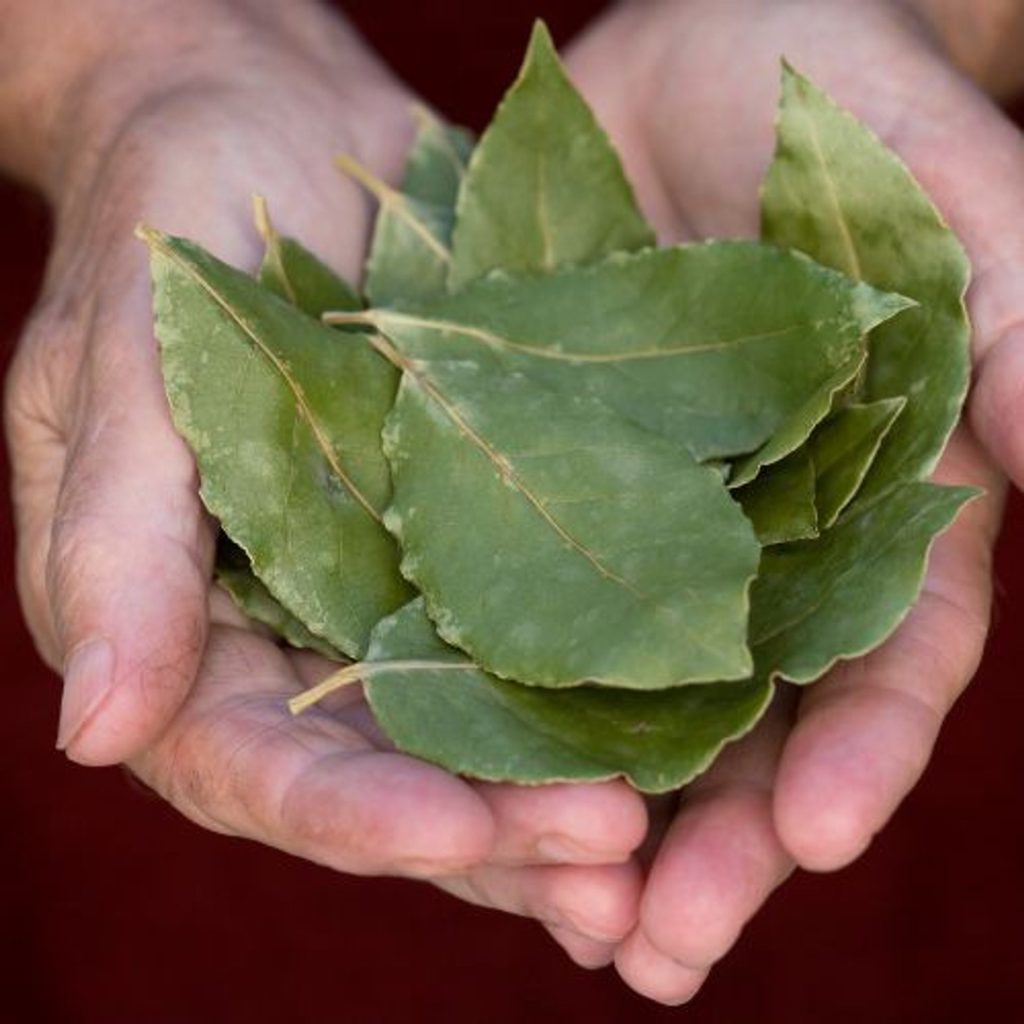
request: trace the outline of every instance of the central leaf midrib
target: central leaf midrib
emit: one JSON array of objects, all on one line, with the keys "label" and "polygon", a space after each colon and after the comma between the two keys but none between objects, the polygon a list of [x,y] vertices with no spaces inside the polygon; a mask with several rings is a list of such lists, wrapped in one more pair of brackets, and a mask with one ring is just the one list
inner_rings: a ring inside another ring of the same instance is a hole
[{"label": "central leaf midrib", "polygon": [[716,351],[724,351],[737,346],[781,337],[794,332],[804,330],[816,331],[828,323],[828,319],[797,323],[769,331],[759,332],[702,344],[642,350],[630,352],[592,353],[585,352],[575,353],[515,340],[480,327],[455,321],[422,317],[383,310],[369,310],[362,316],[385,334],[387,321],[413,327],[455,334],[473,339],[493,348],[504,349],[554,361],[591,364],[615,363],[673,358]]},{"label": "central leaf midrib", "polygon": [[847,255],[849,276],[858,281],[863,281],[864,277],[858,253],[851,230],[840,203],[838,191],[823,151],[817,125],[805,111],[804,116],[807,123],[809,138],[825,184],[825,189],[833,208],[839,234]]}]

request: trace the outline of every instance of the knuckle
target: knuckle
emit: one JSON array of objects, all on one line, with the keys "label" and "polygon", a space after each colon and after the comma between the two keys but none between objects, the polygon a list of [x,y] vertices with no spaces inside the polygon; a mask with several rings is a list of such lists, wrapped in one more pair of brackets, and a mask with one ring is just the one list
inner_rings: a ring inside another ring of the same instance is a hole
[{"label": "knuckle", "polygon": [[30,549],[23,537],[19,537],[16,552],[15,574],[16,588],[29,632],[40,655],[46,664],[55,671],[59,671],[61,663],[60,647],[54,635],[45,580],[45,551],[39,552]]},{"label": "knuckle", "polygon": [[112,548],[102,531],[86,520],[75,517],[64,516],[54,521],[46,563],[46,585],[51,598],[57,606],[64,606],[73,603],[76,597],[88,584],[89,580],[103,575],[113,556]]},{"label": "knuckle", "polygon": [[175,711],[189,691],[196,674],[205,641],[206,628],[204,608],[201,612],[187,612],[168,622],[160,639],[151,646],[133,668],[137,683],[142,706],[152,717],[165,717]]},{"label": "knuckle", "polygon": [[21,439],[43,427],[60,436],[77,413],[76,396],[80,389],[75,385],[81,375],[95,312],[96,298],[87,289],[57,287],[44,291],[24,326],[14,351],[4,383],[4,417],[13,452],[17,454]]}]

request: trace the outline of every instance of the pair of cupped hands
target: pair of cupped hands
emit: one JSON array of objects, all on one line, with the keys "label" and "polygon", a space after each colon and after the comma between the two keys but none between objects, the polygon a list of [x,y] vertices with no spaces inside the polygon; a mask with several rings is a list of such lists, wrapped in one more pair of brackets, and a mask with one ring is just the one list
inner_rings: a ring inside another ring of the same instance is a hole
[{"label": "pair of cupped hands", "polygon": [[893,638],[869,657],[843,665],[799,696],[783,687],[768,718],[678,797],[647,801],[622,782],[530,788],[469,782],[388,748],[357,689],[294,719],[285,699],[326,674],[329,665],[310,653],[284,650],[249,624],[211,582],[215,527],[201,506],[193,458],[170,424],[152,329],[146,254],[131,232],[138,221],[194,238],[237,267],[254,268],[261,252],[248,212],[251,192],[266,194],[275,220],[350,278],[357,278],[372,210],[364,196],[332,170],[334,154],[349,151],[386,179],[397,179],[411,135],[410,94],[368,52],[344,21],[318,8],[289,4],[290,21],[245,15],[246,4],[220,6],[205,25],[172,27],[156,47],[141,35],[65,103],[60,135],[40,182],[56,208],[56,235],[43,292],[7,378],[7,425],[14,467],[19,587],[31,630],[46,660],[65,675],[58,745],[82,765],[123,763],[185,815],[210,829],[256,840],[345,872],[420,877],[466,900],[536,918],[577,963],[591,968],[611,963],[634,990],[668,1004],[689,999],[764,900],[797,867],[829,871],[857,858],[922,773],[945,713],[976,669],[989,622],[991,550],[1000,519],[1005,476],[1024,484],[1024,141],[995,104],[950,60],[937,34],[907,6],[891,2],[692,0],[614,7],[567,50],[569,69],[623,156],[641,205],[663,241],[757,234],[757,185],[769,158],[780,54],[813,77],[899,151],[963,240],[972,258],[975,383],[968,410],[936,477],[986,488],[934,547],[921,600]]}]

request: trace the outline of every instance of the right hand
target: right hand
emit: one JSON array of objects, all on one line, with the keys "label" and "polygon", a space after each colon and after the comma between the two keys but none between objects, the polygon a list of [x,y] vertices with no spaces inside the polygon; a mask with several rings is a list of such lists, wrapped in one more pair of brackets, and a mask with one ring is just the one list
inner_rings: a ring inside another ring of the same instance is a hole
[{"label": "right hand", "polygon": [[[616,951],[616,967],[629,986],[672,1005],[691,998],[771,892],[798,866],[815,871],[840,869],[860,855],[920,777],[932,752],[941,724],[980,661],[990,614],[992,551],[1000,522],[1007,477],[1024,487],[1024,147],[1018,130],[943,54],[925,23],[909,15],[904,0],[693,0],[661,3],[644,1],[613,7],[577,44],[569,65],[624,157],[649,217],[662,241],[758,235],[758,186],[771,157],[771,127],[779,58],[784,55],[870,125],[902,156],[964,241],[976,274],[967,298],[974,326],[975,384],[966,413],[934,475],[937,482],[976,485],[985,491],[934,544],[919,601],[888,641],[863,658],[845,660],[810,688],[781,687],[773,712],[684,791],[678,813],[658,847],[645,882],[638,926]],[[971,3],[972,26],[986,36],[974,19],[990,4]]]},{"label": "right hand", "polygon": [[367,203],[331,166],[336,151],[352,151],[384,177],[396,177],[408,140],[408,95],[366,52],[348,28],[315,6],[290,5],[287,32],[243,20],[237,9],[211,4],[209,20],[181,53],[141,49],[96,67],[81,95],[66,97],[60,150],[46,184],[55,209],[56,233],[41,300],[22,339],[7,381],[6,421],[14,471],[18,582],[25,614],[43,658],[65,676],[59,743],[74,761],[94,765],[124,762],[183,813],[211,829],[254,839],[347,872],[427,877],[464,897],[542,920],[581,963],[603,963],[634,922],[641,878],[630,856],[643,838],[647,819],[642,799],[624,784],[523,788],[469,783],[388,748],[357,691],[294,720],[284,704],[327,665],[308,654],[284,651],[249,627],[211,581],[214,527],[200,504],[194,459],[171,425],[153,334],[145,248],[131,234],[138,221],[194,238],[236,267],[254,268],[261,252],[248,212],[251,192],[265,193],[277,222],[352,279],[367,239]]}]

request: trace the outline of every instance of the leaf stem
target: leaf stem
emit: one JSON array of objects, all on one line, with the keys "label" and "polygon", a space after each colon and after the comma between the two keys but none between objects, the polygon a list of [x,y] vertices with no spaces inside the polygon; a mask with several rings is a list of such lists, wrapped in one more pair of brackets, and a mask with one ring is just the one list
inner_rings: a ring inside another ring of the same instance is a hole
[{"label": "leaf stem", "polygon": [[365,680],[382,672],[397,672],[445,670],[477,671],[476,666],[469,662],[455,662],[419,659],[372,662],[362,662],[346,666],[332,674],[320,683],[306,691],[290,699],[288,703],[289,709],[293,715],[298,715],[336,690],[361,680]]},{"label": "leaf stem", "polygon": [[357,663],[344,667],[333,673],[317,685],[288,700],[289,709],[292,715],[298,715],[334,691],[352,683],[359,681],[363,673],[369,666],[363,663]]},{"label": "leaf stem", "polygon": [[277,233],[270,218],[267,200],[262,194],[252,193],[252,202],[253,220],[258,232],[265,243],[270,244],[277,239]]},{"label": "leaf stem", "polygon": [[410,204],[409,198],[386,183],[353,157],[347,154],[340,154],[335,157],[335,165],[345,174],[366,189],[378,202],[382,208],[388,210],[401,220],[440,261],[447,263],[452,259],[448,249],[433,233]]},{"label": "leaf stem", "polygon": [[377,328],[378,324],[378,318],[373,310],[343,311],[335,311],[331,310],[321,314],[321,322],[332,326],[343,325],[367,326]]}]

